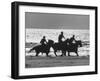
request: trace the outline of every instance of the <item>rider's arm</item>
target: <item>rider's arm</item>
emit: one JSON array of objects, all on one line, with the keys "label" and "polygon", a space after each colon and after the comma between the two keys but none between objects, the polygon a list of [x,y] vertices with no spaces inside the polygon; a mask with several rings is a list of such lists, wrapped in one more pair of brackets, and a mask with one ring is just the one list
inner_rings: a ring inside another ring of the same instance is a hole
[{"label": "rider's arm", "polygon": [[47,43],[46,39],[43,41]]},{"label": "rider's arm", "polygon": [[65,40],[64,34],[63,37]]},{"label": "rider's arm", "polygon": [[45,39],[46,43],[48,42],[46,41]]}]

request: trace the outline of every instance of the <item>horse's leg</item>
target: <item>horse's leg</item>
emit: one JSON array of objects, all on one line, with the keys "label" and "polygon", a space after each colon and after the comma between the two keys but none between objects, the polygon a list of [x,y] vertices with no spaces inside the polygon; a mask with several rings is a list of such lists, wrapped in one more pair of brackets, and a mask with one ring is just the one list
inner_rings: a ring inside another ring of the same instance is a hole
[{"label": "horse's leg", "polygon": [[65,57],[66,55],[66,51],[64,49],[63,54]]},{"label": "horse's leg", "polygon": [[70,56],[70,52],[68,50],[68,56]]},{"label": "horse's leg", "polygon": [[40,53],[43,55],[43,52]]},{"label": "horse's leg", "polygon": [[64,55],[66,56],[66,51],[64,51]]},{"label": "horse's leg", "polygon": [[47,58],[48,56],[48,52],[46,52]]},{"label": "horse's leg", "polygon": [[64,54],[64,51],[62,51],[62,55],[61,56],[65,55]]},{"label": "horse's leg", "polygon": [[39,52],[37,50],[36,52],[36,56],[38,56]]},{"label": "horse's leg", "polygon": [[79,56],[77,51],[74,53],[78,54],[76,55]]},{"label": "horse's leg", "polygon": [[54,53],[57,57],[56,51],[57,52],[55,49]]}]

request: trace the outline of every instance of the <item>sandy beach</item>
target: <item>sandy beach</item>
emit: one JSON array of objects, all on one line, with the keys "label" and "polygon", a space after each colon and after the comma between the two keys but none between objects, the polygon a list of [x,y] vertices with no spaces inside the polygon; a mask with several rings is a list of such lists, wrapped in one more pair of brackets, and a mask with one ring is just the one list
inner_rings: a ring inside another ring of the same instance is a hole
[{"label": "sandy beach", "polygon": [[89,56],[64,56],[60,57],[62,56],[54,57],[45,57],[37,56],[39,57],[33,56],[26,56],[25,59],[26,59],[25,66],[27,68],[35,68],[39,67],[37,68],[42,67],[53,67],[66,66],[76,66],[89,65]]},{"label": "sandy beach", "polygon": [[38,57],[35,56],[36,54],[34,50],[30,53],[28,53],[29,50],[34,47],[39,45],[40,44],[39,42],[43,36],[40,35],[46,35],[47,39],[53,39],[51,40],[57,41],[58,34],[59,34],[61,30],[57,31],[59,30],[56,31],[55,29],[55,32],[50,30],[49,29],[47,33],[47,30],[38,30],[26,29],[27,33],[26,31],[26,36],[25,51],[25,67],[28,68],[33,68],[48,67],[54,67],[69,66],[80,66],[89,65],[89,59],[90,61],[89,57],[90,53],[89,55],[89,35],[88,30],[65,30],[64,35],[66,38],[70,37],[74,34],[76,37],[77,38],[75,39],[80,38],[81,41],[82,39],[82,47],[80,47],[78,48],[78,52],[79,56],[76,56],[76,54],[72,52],[69,54],[72,56],[68,56],[68,53],[66,53],[66,56],[61,57],[60,54],[61,56],[61,52],[57,52],[57,55],[59,56],[56,57],[53,51],[54,51],[51,47],[50,49],[49,58],[48,56],[47,58],[45,54],[41,55],[40,53]]}]

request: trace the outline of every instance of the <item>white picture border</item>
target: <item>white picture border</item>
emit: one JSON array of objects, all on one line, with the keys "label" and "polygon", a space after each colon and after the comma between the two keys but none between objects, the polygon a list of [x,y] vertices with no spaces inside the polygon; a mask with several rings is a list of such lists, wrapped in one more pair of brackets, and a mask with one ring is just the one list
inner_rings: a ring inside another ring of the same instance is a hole
[{"label": "white picture border", "polygon": [[[20,76],[31,75],[49,74],[62,73],[67,73],[82,72],[95,71],[95,10],[81,9],[65,8],[48,7],[30,6],[21,6],[23,5],[19,6],[19,74]],[[25,68],[25,12],[32,12],[51,13],[67,14],[74,14],[85,15],[89,15],[90,17],[90,26],[89,24],[90,28],[90,65],[86,66],[73,66],[57,67],[50,67],[46,68],[48,67],[44,68],[46,67],[42,68]]]}]

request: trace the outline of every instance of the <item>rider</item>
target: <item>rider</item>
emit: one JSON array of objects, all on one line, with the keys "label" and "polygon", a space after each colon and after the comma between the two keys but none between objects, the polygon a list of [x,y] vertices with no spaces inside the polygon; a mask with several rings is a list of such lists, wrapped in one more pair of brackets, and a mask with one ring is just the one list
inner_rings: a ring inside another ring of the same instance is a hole
[{"label": "rider", "polygon": [[62,31],[58,38],[58,42],[61,43],[62,43],[62,38],[66,39],[65,38],[63,34],[63,33]]},{"label": "rider", "polygon": [[47,42],[45,37],[44,35],[40,42],[42,46],[43,44],[43,47],[46,43],[47,45]]},{"label": "rider", "polygon": [[75,43],[76,39],[75,41],[75,35],[73,35],[70,39],[70,43],[73,44],[71,43]]}]

